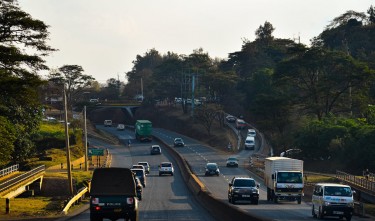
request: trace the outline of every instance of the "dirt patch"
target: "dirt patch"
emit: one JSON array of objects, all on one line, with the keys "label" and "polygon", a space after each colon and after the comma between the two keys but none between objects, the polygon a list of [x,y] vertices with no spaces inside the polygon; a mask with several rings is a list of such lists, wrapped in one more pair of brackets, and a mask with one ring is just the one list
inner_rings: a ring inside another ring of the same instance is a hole
[{"label": "dirt patch", "polygon": [[44,177],[43,179],[43,183],[41,191],[41,196],[50,197],[58,197],[63,198],[70,195],[69,188],[69,184],[68,179],[64,178],[56,177]]}]

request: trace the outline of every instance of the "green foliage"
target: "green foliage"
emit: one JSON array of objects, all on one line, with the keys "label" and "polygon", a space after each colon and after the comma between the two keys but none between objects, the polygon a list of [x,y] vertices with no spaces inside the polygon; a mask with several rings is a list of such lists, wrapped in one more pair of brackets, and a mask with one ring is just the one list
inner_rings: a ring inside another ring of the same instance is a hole
[{"label": "green foliage", "polygon": [[48,69],[42,57],[55,50],[45,44],[49,34],[47,31],[48,26],[41,21],[34,19],[28,14],[19,8],[17,1],[0,1],[0,92],[0,116],[5,117],[12,125],[14,129],[16,138],[12,145],[6,145],[4,152],[7,159],[10,153],[12,163],[21,163],[34,154],[34,146],[30,139],[32,133],[37,130],[41,117],[41,106],[37,89],[44,83],[36,73],[37,71]]},{"label": "green foliage", "polygon": [[2,167],[8,163],[11,159],[11,154],[13,153],[14,149],[14,143],[16,140],[16,131],[12,124],[4,117],[0,116],[0,144],[1,142],[0,149],[0,167]]}]

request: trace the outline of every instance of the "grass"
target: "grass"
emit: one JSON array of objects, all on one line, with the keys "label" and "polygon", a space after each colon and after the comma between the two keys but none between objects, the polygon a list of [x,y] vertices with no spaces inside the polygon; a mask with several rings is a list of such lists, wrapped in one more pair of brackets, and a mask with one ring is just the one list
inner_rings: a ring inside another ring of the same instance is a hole
[{"label": "grass", "polygon": [[[10,199],[10,214],[5,214],[5,209],[1,210],[0,215],[0,220],[5,218],[16,217],[23,217],[30,216],[34,217],[39,216],[55,216],[60,214],[64,205],[61,200],[56,200],[52,198],[48,197],[31,197],[29,198],[18,198]],[[6,202],[3,198],[0,202],[0,208],[6,208]]]},{"label": "grass", "polygon": [[[305,182],[306,180],[309,183],[321,183],[319,182],[328,183],[336,183],[339,181],[334,177],[321,175],[313,174],[305,174]],[[306,179],[307,176],[307,180]]]}]

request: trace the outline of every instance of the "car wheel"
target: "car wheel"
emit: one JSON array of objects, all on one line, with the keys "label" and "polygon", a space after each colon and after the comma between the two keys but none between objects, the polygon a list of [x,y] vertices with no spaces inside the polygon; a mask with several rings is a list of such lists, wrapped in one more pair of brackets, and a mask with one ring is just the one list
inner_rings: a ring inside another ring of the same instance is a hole
[{"label": "car wheel", "polygon": [[313,218],[317,218],[317,216],[315,212],[314,205],[312,207],[312,214]]},{"label": "car wheel", "polygon": [[323,216],[323,211],[321,211],[321,207],[319,207],[318,216],[319,219],[323,219],[324,215]]},{"label": "car wheel", "polygon": [[258,205],[259,201],[257,200],[255,200],[251,202],[255,205]]},{"label": "car wheel", "polygon": [[103,219],[103,218],[95,216],[96,215],[91,215],[90,213],[90,221],[102,221]]},{"label": "car wheel", "polygon": [[[138,211],[134,211],[134,213],[129,216],[131,217],[129,217],[131,221],[138,221],[139,218]],[[126,217],[125,220],[127,220]]]},{"label": "car wheel", "polygon": [[236,202],[235,198],[232,197],[232,201],[231,199],[232,203],[233,204],[237,203]]},{"label": "car wheel", "polygon": [[160,176],[163,174],[159,173],[159,177]]},{"label": "car wheel", "polygon": [[350,216],[346,216],[346,220],[349,221],[351,221],[352,216],[348,215]]},{"label": "car wheel", "polygon": [[303,197],[299,197],[297,200],[297,203],[300,204],[301,204],[302,198]]},{"label": "car wheel", "polygon": [[174,176],[174,173],[171,173],[171,176]]}]

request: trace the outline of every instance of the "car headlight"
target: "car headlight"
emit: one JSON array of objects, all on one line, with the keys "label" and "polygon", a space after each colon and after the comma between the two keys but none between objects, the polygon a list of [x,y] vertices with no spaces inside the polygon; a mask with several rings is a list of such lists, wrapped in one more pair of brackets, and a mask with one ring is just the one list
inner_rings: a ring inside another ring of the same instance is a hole
[{"label": "car headlight", "polygon": [[239,193],[239,190],[238,189],[234,189],[233,192],[235,193]]},{"label": "car headlight", "polygon": [[347,206],[350,207],[354,207],[354,203],[352,202],[353,203],[348,203]]},{"label": "car headlight", "polygon": [[324,205],[326,206],[330,206],[332,204],[330,202],[324,201]]}]

